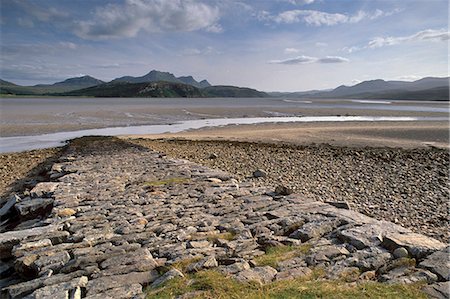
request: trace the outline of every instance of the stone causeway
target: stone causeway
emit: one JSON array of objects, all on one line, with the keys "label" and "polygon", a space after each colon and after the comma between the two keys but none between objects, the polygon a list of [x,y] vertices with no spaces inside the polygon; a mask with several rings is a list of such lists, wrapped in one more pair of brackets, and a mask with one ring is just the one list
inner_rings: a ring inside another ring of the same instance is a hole
[{"label": "stone causeway", "polygon": [[[448,298],[450,285],[449,245],[389,222],[379,221],[348,209],[344,205],[313,201],[295,194],[282,195],[269,188],[255,187],[251,180],[238,182],[229,174],[183,160],[171,159],[160,153],[132,145],[125,147],[83,154],[68,150],[48,172],[49,181],[38,183],[27,195],[13,195],[0,210],[1,221],[13,216],[19,220],[11,229],[0,234],[0,275],[1,298],[145,298],[145,288],[157,287],[172,278],[185,275],[170,265],[181,261],[192,260],[186,271],[191,272],[207,269],[214,269],[243,281],[251,280],[263,283],[308,275],[315,269],[323,269],[326,279],[336,279],[347,273],[358,273],[357,280],[371,280],[387,283],[411,283],[422,281],[426,284],[425,291],[433,298]],[[269,246],[306,246],[309,250],[302,256],[296,256],[280,263],[275,267],[258,265],[255,261]]]}]

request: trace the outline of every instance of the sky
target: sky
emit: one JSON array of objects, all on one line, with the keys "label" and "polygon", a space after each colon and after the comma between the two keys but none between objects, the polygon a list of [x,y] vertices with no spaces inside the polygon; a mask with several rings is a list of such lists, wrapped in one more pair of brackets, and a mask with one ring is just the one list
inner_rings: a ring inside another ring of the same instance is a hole
[{"label": "sky", "polygon": [[87,75],[106,81],[126,75],[141,76],[154,69],[170,72],[177,76],[191,75],[199,81],[205,79],[214,85],[230,85],[250,87],[265,91],[298,91],[333,88],[342,85],[353,85],[366,80],[377,79],[410,81],[429,76],[448,77],[449,5],[447,0],[258,0],[250,1],[210,0],[1,0],[0,5],[1,16],[0,23],[0,78],[22,85],[57,82],[72,77]]}]

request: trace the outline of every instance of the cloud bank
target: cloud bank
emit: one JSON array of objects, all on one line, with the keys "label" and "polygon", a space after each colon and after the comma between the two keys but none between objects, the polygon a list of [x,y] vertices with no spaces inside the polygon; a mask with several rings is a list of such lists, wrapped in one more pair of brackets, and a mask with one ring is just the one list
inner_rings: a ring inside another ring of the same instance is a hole
[{"label": "cloud bank", "polygon": [[260,20],[269,20],[279,24],[292,24],[302,22],[312,26],[330,26],[347,23],[357,23],[366,20],[373,20],[385,16],[389,16],[399,11],[395,10],[390,12],[385,12],[379,9],[372,12],[358,11],[355,15],[350,15],[338,13],[330,13],[314,10],[291,10],[282,12],[277,15],[272,15],[265,11],[261,12],[258,16]]},{"label": "cloud bank", "polygon": [[131,37],[136,36],[140,31],[155,32],[194,31],[202,29],[211,32],[221,32],[222,28],[216,23],[219,19],[219,12],[218,8],[193,0],[174,0],[170,1],[160,0],[126,0],[123,5],[115,4],[110,4],[96,9],[94,16],[91,20],[78,22],[75,32],[76,35],[84,39],[94,39],[92,40]]},{"label": "cloud bank", "polygon": [[370,41],[367,46],[369,48],[379,48],[381,47],[395,45],[408,42],[421,41],[446,41],[450,39],[450,34],[447,30],[443,29],[438,30],[428,29],[426,30],[420,31],[412,35],[400,37],[377,37]]},{"label": "cloud bank", "polygon": [[325,64],[336,63],[342,63],[350,61],[346,58],[337,56],[328,56],[321,58],[306,56],[302,55],[293,58],[289,58],[284,60],[272,60],[268,62],[271,64],[276,64],[295,65],[300,64],[319,63]]}]

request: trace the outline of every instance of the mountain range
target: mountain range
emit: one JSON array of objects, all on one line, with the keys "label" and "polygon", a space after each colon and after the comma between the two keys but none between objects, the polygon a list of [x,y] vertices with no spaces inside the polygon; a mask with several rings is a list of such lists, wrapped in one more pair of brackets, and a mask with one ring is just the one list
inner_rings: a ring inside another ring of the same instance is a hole
[{"label": "mountain range", "polygon": [[352,86],[347,86],[343,85],[331,90],[315,90],[303,92],[294,92],[282,93],[284,92],[268,93],[272,96],[293,98],[326,99],[340,99],[345,98],[356,99],[379,99],[402,100],[426,100],[449,101],[449,77],[442,78],[436,77],[427,77],[416,81],[386,81],[381,79],[365,81]]},{"label": "mountain range", "polygon": [[125,76],[107,82],[88,76],[73,78],[52,84],[42,84],[31,86],[22,86],[0,79],[0,94],[15,95],[78,96],[111,97],[278,97],[319,99],[330,98],[339,99],[343,98],[376,99],[417,100],[426,100],[449,101],[449,78],[427,77],[413,82],[405,81],[385,81],[380,79],[367,81],[351,86],[340,86],[334,89],[297,92],[264,92],[249,88],[232,86],[212,86],[207,80],[197,81],[191,76],[176,77],[172,73],[153,70],[141,77]]}]

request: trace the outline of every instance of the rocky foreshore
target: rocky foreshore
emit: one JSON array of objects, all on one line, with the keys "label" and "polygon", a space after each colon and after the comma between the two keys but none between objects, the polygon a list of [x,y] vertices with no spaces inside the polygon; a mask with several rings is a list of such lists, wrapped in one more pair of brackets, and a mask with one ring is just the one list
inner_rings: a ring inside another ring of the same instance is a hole
[{"label": "rocky foreshore", "polygon": [[[370,281],[392,284],[424,283],[424,292],[434,297],[447,299],[450,283],[449,248],[447,244],[390,222],[377,220],[350,209],[333,198],[319,200],[294,193],[287,186],[269,187],[254,182],[264,177],[263,173],[253,174],[261,178],[244,179],[185,160],[169,158],[163,154],[138,145],[106,138],[88,138],[72,143],[51,167],[47,174],[47,182],[39,182],[32,190],[10,196],[0,209],[1,222],[0,249],[1,297],[9,298],[144,298],[146,292],[156,289],[170,280],[190,273],[211,269],[241,281],[255,281],[262,284],[308,276],[317,271],[321,272],[321,279],[330,280],[344,278],[351,283]],[[269,248],[288,248],[292,254],[274,263],[263,262]],[[185,262],[186,266],[181,270],[174,265]]]},{"label": "rocky foreshore", "polygon": [[[177,139],[152,140],[148,139],[130,139],[134,143],[163,152],[172,157],[179,159],[186,159],[213,168],[217,168],[233,174],[240,180],[250,180],[257,186],[261,186],[274,188],[279,185],[287,186],[301,196],[317,201],[339,201],[346,202],[355,210],[376,219],[390,221],[419,233],[424,234],[447,243],[449,239],[449,177],[450,157],[448,149],[426,148],[409,149],[382,147],[347,147],[319,144],[307,146],[283,143],[240,142],[230,141],[197,141]],[[253,180],[253,172],[256,168],[265,172],[264,176]]]}]

